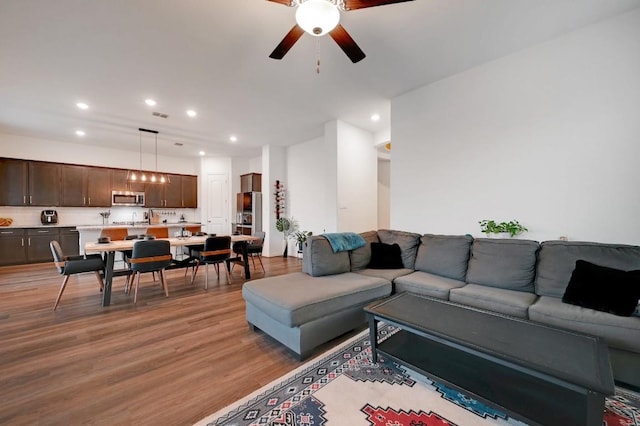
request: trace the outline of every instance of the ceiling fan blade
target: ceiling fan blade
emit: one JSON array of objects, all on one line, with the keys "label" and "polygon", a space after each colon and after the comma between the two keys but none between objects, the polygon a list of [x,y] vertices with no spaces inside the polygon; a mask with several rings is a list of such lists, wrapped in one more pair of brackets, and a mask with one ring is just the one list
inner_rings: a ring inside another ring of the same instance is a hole
[{"label": "ceiling fan blade", "polygon": [[274,50],[269,56],[270,58],[277,59],[282,59],[291,48],[298,40],[304,33],[304,31],[301,27],[296,24],[287,34]]},{"label": "ceiling fan blade", "polygon": [[292,1],[290,0],[266,0],[269,1],[281,4],[288,6],[292,6]]},{"label": "ceiling fan blade", "polygon": [[329,34],[351,60],[354,64],[358,62],[366,57],[364,53],[344,28],[342,25],[338,24]]},{"label": "ceiling fan blade", "polygon": [[414,1],[412,0],[344,0],[345,6],[345,10],[351,10],[360,9],[391,4],[409,1]]}]

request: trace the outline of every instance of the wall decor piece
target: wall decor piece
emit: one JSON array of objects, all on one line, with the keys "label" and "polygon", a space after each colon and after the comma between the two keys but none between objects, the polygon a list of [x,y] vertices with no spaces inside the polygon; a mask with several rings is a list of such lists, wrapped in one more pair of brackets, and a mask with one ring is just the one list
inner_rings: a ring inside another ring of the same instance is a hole
[{"label": "wall decor piece", "polygon": [[275,210],[276,220],[281,218],[280,217],[284,214],[286,209],[285,198],[285,192],[284,185],[278,180],[276,180],[275,185]]}]

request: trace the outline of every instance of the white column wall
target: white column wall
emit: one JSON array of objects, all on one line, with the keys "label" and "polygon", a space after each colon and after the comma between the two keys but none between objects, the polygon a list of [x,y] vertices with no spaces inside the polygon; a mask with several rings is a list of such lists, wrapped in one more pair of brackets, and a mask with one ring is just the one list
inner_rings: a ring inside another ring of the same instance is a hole
[{"label": "white column wall", "polygon": [[[282,254],[284,248],[283,237],[282,233],[278,232],[275,227],[275,181],[280,180],[288,188],[286,168],[286,153],[285,148],[267,145],[262,148],[262,200],[263,222],[263,229],[266,235],[263,251],[263,256],[277,256]],[[287,211],[285,215],[289,216],[291,212]]]},{"label": "white column wall", "polygon": [[372,134],[345,122],[338,120],[337,157],[337,228],[338,232],[361,232],[377,229],[377,151],[374,146],[374,139]]},{"label": "white column wall", "polygon": [[392,102],[393,158],[391,165],[391,223],[394,228],[419,232],[481,235],[477,221],[484,219],[518,220],[531,230],[522,237],[539,240],[554,239],[563,236],[577,240],[640,244],[640,195],[640,168],[637,163],[640,156],[640,10],[595,24],[551,41],[500,59],[395,98]]}]

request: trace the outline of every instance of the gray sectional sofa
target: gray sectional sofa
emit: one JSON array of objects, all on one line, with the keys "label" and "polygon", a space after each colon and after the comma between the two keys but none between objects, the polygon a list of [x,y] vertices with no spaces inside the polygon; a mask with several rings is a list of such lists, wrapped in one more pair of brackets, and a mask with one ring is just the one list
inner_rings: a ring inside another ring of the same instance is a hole
[{"label": "gray sectional sofa", "polygon": [[[640,270],[640,247],[635,246],[565,241],[548,241],[541,243],[531,240],[474,238],[470,236],[424,235],[400,231],[380,230],[360,234],[367,243],[363,248],[335,253],[323,236],[311,236],[304,247],[303,272],[245,282],[243,293],[246,303],[246,317],[250,325],[264,331],[304,358],[317,346],[366,323],[362,307],[375,300],[397,292],[408,291],[601,337],[608,343],[614,376],[620,382],[640,387],[640,314],[637,309],[631,316],[622,316],[566,303],[562,299],[578,260],[625,271]],[[389,269],[373,269],[368,267],[371,260],[371,244],[375,242],[399,245],[403,268]],[[607,290],[611,283],[597,283]],[[640,286],[640,282],[634,281],[633,285]]]}]

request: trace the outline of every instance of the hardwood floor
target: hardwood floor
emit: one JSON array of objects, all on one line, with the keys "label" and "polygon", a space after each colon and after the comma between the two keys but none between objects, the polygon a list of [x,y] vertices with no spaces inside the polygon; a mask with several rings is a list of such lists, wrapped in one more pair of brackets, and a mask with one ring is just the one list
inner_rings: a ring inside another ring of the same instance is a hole
[{"label": "hardwood floor", "polygon": [[[261,332],[250,332],[245,320],[240,268],[234,269],[229,286],[223,273],[218,284],[214,269],[210,268],[209,291],[204,291],[204,270],[199,271],[194,287],[190,285],[182,270],[167,271],[169,298],[165,297],[161,288],[147,273],[141,280],[137,306],[132,304],[133,297],[123,293],[124,277],[115,278],[111,306],[103,309],[97,282],[92,273],[71,277],[57,311],[51,310],[62,279],[52,264],[0,267],[0,424],[21,425],[118,424],[189,425],[239,399],[300,365],[296,358],[281,345]],[[263,258],[266,274],[259,270],[252,274],[254,279],[301,270],[301,260],[294,258]]]}]

